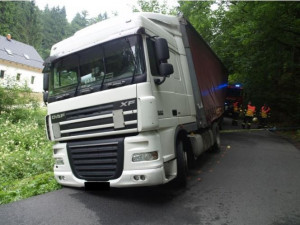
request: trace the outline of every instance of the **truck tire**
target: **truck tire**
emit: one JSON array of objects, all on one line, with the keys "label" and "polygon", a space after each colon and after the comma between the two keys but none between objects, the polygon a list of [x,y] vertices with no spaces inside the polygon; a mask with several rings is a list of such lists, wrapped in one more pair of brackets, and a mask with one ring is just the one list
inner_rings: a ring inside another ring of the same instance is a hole
[{"label": "truck tire", "polygon": [[185,186],[187,182],[188,164],[188,154],[184,149],[184,141],[180,138],[179,137],[176,141],[176,147],[177,165],[177,176],[175,180],[175,186],[178,187],[183,187]]},{"label": "truck tire", "polygon": [[212,147],[212,150],[215,152],[219,152],[221,148],[220,134],[220,130],[218,125],[216,122],[213,127],[214,143]]},{"label": "truck tire", "polygon": [[187,148],[185,151],[187,154],[187,159],[188,169],[194,169],[196,166],[196,159],[197,159],[194,154],[193,151],[192,146],[189,140],[186,140],[186,142],[184,142],[184,145],[188,147]]}]

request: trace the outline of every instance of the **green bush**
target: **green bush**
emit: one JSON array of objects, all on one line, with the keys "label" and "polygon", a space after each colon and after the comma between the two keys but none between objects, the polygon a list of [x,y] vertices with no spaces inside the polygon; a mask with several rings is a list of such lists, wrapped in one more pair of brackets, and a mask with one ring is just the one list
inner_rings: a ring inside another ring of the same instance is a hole
[{"label": "green bush", "polygon": [[20,87],[14,84],[11,84],[9,81],[5,84],[9,87],[4,87],[0,86],[0,114],[4,112],[11,112],[18,108],[26,107],[37,108],[38,106],[37,101],[32,97],[31,93],[32,93],[30,88],[26,86]]},{"label": "green bush", "polygon": [[51,166],[50,163],[52,158],[51,143],[46,139],[45,135],[44,126],[38,123],[39,119],[34,116],[44,117],[42,111],[40,116],[37,112],[33,113],[29,112],[32,110],[27,110],[26,114],[27,118],[26,120],[19,120],[17,123],[13,122],[15,117],[10,114],[0,118],[0,122],[2,125],[0,128],[0,149],[1,155],[0,166],[1,170],[0,175],[0,180],[13,178],[16,179],[25,177],[28,175],[34,175],[51,170]]},{"label": "green bush", "polygon": [[[0,204],[6,203],[20,199],[54,190],[60,187],[55,180],[53,174],[52,143],[46,139],[44,120],[47,110],[33,105],[34,101],[23,99],[28,97],[28,94],[20,91],[20,89],[11,90],[4,90],[0,87],[0,97],[4,97],[1,108],[0,121]],[[7,94],[11,94],[13,100],[8,100]]]}]

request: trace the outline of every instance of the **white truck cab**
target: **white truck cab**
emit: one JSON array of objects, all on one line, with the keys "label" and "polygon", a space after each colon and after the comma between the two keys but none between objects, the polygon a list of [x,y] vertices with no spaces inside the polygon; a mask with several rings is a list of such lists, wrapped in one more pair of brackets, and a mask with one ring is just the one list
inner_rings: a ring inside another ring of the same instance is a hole
[{"label": "white truck cab", "polygon": [[100,22],[77,32],[72,36],[52,46],[50,57],[46,60],[44,72],[44,100],[47,104],[48,111],[46,119],[47,134],[49,139],[55,143],[53,150],[55,162],[54,169],[55,178],[61,185],[83,187],[89,184],[105,183],[112,187],[145,186],[164,184],[176,178],[178,183],[185,184],[188,166],[203,152],[212,147],[218,148],[219,144],[218,124],[222,115],[224,103],[227,74],[222,64],[205,43],[201,37],[183,17],[168,16],[152,13],[138,13],[128,17],[114,18]]}]

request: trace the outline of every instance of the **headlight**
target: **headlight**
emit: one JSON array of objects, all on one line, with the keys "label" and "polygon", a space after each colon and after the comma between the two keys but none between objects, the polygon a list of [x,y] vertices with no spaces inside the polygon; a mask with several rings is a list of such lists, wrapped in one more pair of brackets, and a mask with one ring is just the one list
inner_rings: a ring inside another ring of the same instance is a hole
[{"label": "headlight", "polygon": [[158,158],[158,152],[156,151],[152,151],[154,152],[141,153],[137,153],[133,154],[132,158],[132,162],[147,161],[157,160]]}]

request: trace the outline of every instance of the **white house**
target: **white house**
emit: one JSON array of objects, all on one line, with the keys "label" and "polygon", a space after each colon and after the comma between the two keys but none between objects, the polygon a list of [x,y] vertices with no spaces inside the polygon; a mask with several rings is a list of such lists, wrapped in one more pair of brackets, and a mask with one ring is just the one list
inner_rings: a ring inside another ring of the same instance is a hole
[{"label": "white house", "polygon": [[43,92],[43,76],[42,72],[43,66],[43,60],[34,47],[12,39],[10,35],[7,35],[7,37],[0,36],[0,85],[5,86],[12,84],[16,84],[21,86],[26,84],[34,92]]}]

